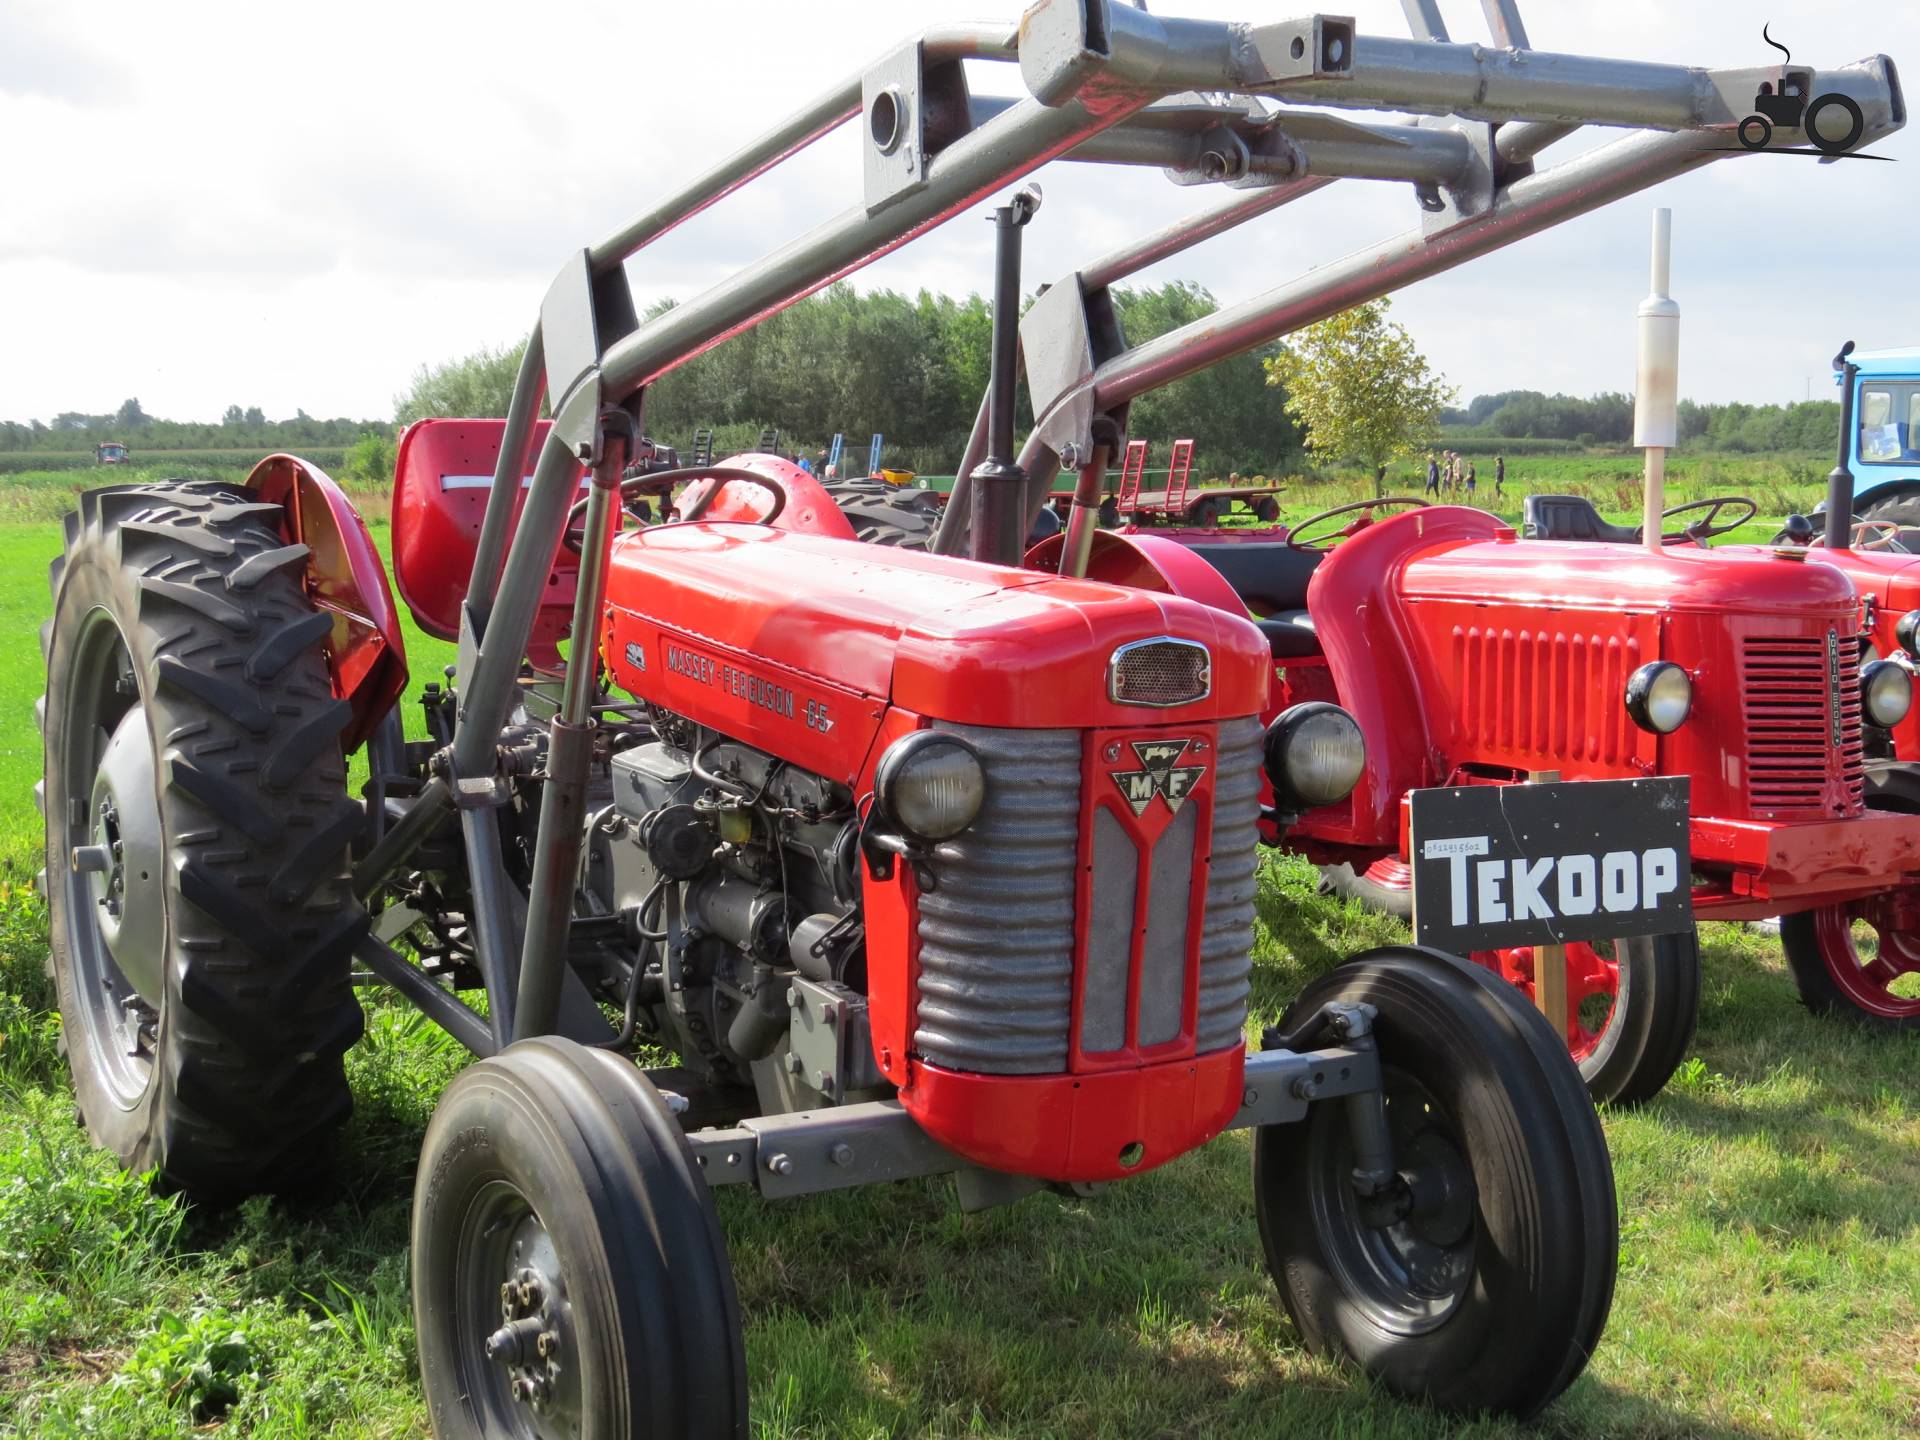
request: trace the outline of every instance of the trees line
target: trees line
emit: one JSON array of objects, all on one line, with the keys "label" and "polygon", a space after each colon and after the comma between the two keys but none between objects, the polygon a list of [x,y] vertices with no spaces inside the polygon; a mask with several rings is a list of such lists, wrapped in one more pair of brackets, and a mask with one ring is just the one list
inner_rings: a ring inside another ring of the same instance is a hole
[{"label": "trees line", "polygon": [[[783,451],[814,455],[838,432],[863,464],[870,434],[885,434],[884,462],[928,473],[950,473],[957,463],[987,379],[991,308],[982,297],[861,291],[840,283],[686,363],[651,387],[646,400],[646,429],[662,442],[685,446],[697,429],[715,428],[722,444],[749,445],[762,429],[779,429]],[[149,417],[134,398],[106,415],[64,412],[51,421],[0,421],[0,452],[88,452],[102,440],[123,440],[135,450],[351,448],[349,463],[371,471],[388,455],[397,426],[426,415],[499,415],[506,407],[521,347],[515,346],[421,367],[396,401],[394,421],[349,418],[268,420],[258,407],[230,406],[218,424]],[[1202,474],[1284,474],[1306,467],[1301,434],[1287,412],[1285,390],[1269,384],[1262,363],[1280,351],[1273,343],[1137,399],[1131,408],[1130,433],[1163,449],[1176,436],[1197,440],[1196,465]],[[1467,444],[1476,436],[1606,445],[1631,442],[1631,398],[1614,392],[1584,397],[1507,390],[1443,412],[1436,443]],[[1681,402],[1682,444],[1699,451],[1824,451],[1832,442],[1838,406],[1822,401],[1779,406]],[[1115,308],[1128,342],[1136,344],[1213,313],[1215,298],[1200,285],[1176,280],[1156,287],[1114,289]],[[1022,393],[1020,425],[1031,424]]]}]

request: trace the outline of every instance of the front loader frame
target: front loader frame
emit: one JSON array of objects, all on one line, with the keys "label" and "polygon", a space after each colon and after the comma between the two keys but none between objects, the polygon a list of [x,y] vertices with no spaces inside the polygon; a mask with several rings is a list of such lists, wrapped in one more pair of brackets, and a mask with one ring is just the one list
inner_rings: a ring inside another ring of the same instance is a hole
[{"label": "front loader frame", "polygon": [[[1022,454],[1029,516],[1044,504],[1058,469],[1092,467],[1134,396],[1311,322],[1740,149],[1731,134],[1768,69],[1711,70],[1530,52],[1511,0],[1485,0],[1498,48],[1449,43],[1429,0],[1406,0],[1416,39],[1356,35],[1351,20],[1322,15],[1264,25],[1161,18],[1112,0],[1039,0],[1015,28],[947,25],[911,38],[563,266],[546,295],[518,374],[460,621],[453,737],[421,791],[396,813],[353,872],[356,893],[369,899],[455,814],[464,851],[474,954],[489,1004],[484,1018],[375,936],[361,942],[357,958],[475,1053],[489,1056],[518,1038],[603,1024],[591,1006],[567,1005],[565,950],[579,859],[598,671],[592,662],[570,664],[551,720],[537,849],[524,916],[502,860],[498,808],[507,798],[500,738],[521,695],[520,670],[553,556],[578,499],[581,466],[591,477],[572,630],[577,645],[596,635],[622,469],[639,429],[645,386],[698,354],[949,219],[1052,159],[1161,166],[1176,182],[1246,189],[1188,222],[1149,235],[1050,287],[1022,323],[1022,343],[1037,422]],[[1422,217],[1415,229],[1148,343],[1126,349],[1105,299],[1113,281],[1344,177],[1412,184]],[[859,117],[866,135],[862,201],[707,292],[641,323],[623,265],[647,245],[842,124]],[[963,1167],[882,1101],[701,1133],[694,1147],[712,1183],[746,1179],[776,1194]],[[1375,1085],[1370,1058],[1276,1049],[1249,1058],[1241,1126],[1289,1119],[1312,1098]],[[1893,65],[1882,57],[1816,78],[1862,105],[1869,142],[1905,120]],[[1537,151],[1583,124],[1631,127],[1633,133],[1543,173],[1532,168]],[[972,470],[985,451],[985,405],[935,548],[964,551]],[[961,65],[966,60],[1017,65],[1028,94],[1014,101],[970,97]],[[1416,124],[1362,124],[1305,105],[1420,113]],[[543,401],[555,420],[536,460],[531,445]],[[532,460],[533,479],[516,526],[512,504]]]}]

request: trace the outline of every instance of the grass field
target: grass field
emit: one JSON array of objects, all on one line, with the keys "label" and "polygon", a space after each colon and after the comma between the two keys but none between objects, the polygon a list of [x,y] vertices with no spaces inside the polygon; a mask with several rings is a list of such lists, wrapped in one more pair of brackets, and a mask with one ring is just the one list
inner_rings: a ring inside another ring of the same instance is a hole
[{"label": "grass field", "polygon": [[[1624,1228],[1618,1291],[1607,1336],[1587,1373],[1535,1428],[1453,1424],[1370,1392],[1361,1379],[1302,1353],[1259,1261],[1244,1136],[1233,1136],[1090,1202],[1040,1197],[975,1217],[959,1215],[946,1182],[919,1182],[772,1206],[730,1189],[718,1196],[746,1312],[756,1431],[762,1437],[995,1436],[1656,1437],[1920,1435],[1920,1038],[1868,1037],[1803,1013],[1771,939],[1719,925],[1705,930],[1706,983],[1697,1047],[1668,1091],[1641,1112],[1607,1114]],[[13,638],[0,663],[0,886],[0,1435],[69,1436],[421,1437],[428,1433],[414,1374],[405,1241],[413,1163],[423,1125],[461,1053],[410,1012],[375,1001],[350,1064],[358,1099],[337,1184],[323,1193],[216,1214],[157,1197],[87,1146],[75,1124],[43,971],[46,921],[28,883],[41,845],[29,791],[41,767],[31,705],[42,686],[36,632],[46,613],[45,566],[60,544],[43,495],[22,498],[0,483],[0,525],[0,623]],[[1307,866],[1276,858],[1262,872],[1254,1021],[1272,1021],[1302,982],[1360,947],[1404,938],[1395,925],[1316,896]],[[1292,514],[1353,495],[1288,494]],[[415,673],[432,674],[442,651],[421,649]]]}]

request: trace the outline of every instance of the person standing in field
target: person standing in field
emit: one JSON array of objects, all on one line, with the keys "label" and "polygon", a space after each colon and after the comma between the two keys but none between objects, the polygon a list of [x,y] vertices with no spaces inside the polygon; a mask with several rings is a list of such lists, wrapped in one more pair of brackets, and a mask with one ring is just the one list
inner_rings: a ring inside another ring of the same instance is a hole
[{"label": "person standing in field", "polygon": [[1427,459],[1425,493],[1438,494],[1439,490],[1439,464],[1434,454],[1430,451]]},{"label": "person standing in field", "polygon": [[1476,487],[1476,465],[1470,461],[1466,464],[1465,477],[1465,488],[1469,499],[1473,497]]},{"label": "person standing in field", "polygon": [[1497,498],[1503,495],[1505,472],[1504,456],[1496,456],[1495,465],[1495,493]]}]

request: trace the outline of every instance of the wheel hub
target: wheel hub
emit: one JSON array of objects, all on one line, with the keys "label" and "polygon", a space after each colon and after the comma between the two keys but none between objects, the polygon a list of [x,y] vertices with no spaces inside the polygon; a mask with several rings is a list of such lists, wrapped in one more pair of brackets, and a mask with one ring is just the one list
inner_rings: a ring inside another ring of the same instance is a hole
[{"label": "wheel hub", "polygon": [[106,746],[96,773],[89,809],[88,845],[76,846],[71,857],[74,870],[89,875],[99,935],[120,974],[149,1008],[157,1008],[164,993],[166,919],[163,889],[164,857],[151,738],[144,708],[136,704],[121,718]]},{"label": "wheel hub", "polygon": [[487,1359],[499,1372],[513,1409],[538,1437],[576,1436],[580,1430],[581,1392],[575,1363],[572,1316],[552,1241],[537,1217],[526,1213],[515,1224],[506,1254],[507,1274],[499,1287],[501,1324],[485,1336],[482,1346]]}]

